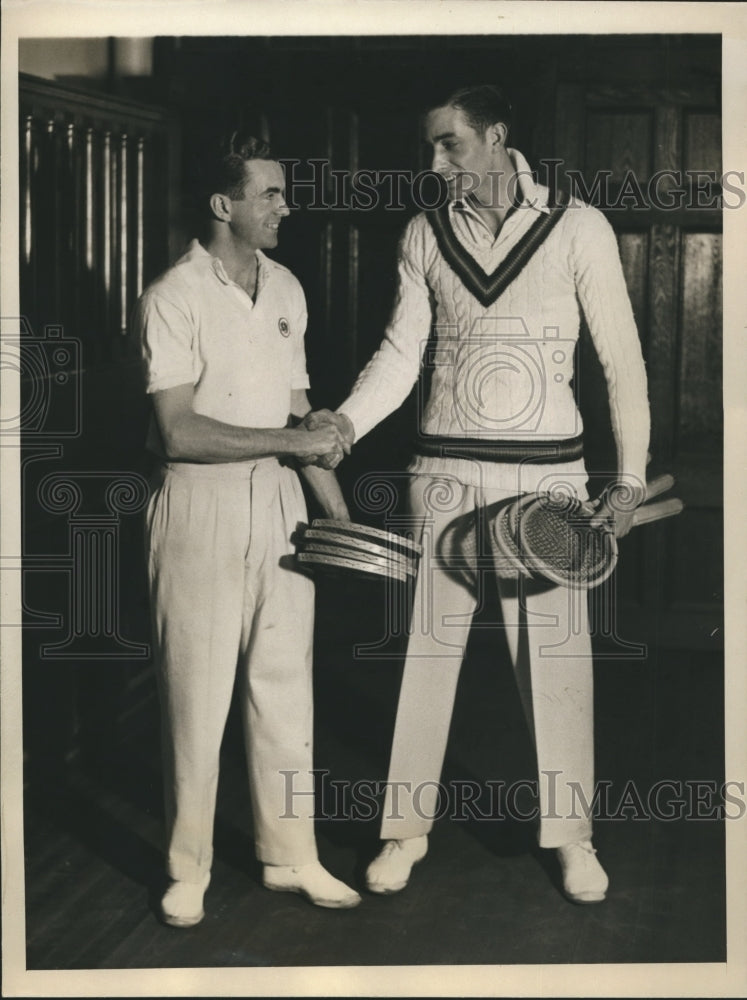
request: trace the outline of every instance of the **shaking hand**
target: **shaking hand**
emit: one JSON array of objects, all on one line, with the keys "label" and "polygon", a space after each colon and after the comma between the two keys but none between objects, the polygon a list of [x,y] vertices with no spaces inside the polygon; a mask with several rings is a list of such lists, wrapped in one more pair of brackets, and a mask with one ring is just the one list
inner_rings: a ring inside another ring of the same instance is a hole
[{"label": "shaking hand", "polygon": [[328,470],[336,468],[342,460],[345,454],[350,454],[355,435],[353,424],[345,414],[335,413],[327,409],[309,412],[301,423],[308,431],[314,433],[336,430],[337,438],[334,448],[303,460],[303,464],[313,464]]}]

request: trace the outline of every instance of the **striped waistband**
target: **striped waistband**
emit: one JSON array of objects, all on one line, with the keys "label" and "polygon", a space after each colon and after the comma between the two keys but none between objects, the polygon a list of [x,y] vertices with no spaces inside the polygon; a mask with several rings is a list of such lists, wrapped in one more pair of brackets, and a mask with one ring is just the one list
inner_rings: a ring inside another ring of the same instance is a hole
[{"label": "striped waistband", "polygon": [[419,436],[414,443],[414,451],[421,456],[430,457],[469,459],[482,461],[511,463],[534,462],[550,464],[576,460],[583,457],[583,434],[570,439],[521,440],[513,439],[493,440],[439,436]]}]

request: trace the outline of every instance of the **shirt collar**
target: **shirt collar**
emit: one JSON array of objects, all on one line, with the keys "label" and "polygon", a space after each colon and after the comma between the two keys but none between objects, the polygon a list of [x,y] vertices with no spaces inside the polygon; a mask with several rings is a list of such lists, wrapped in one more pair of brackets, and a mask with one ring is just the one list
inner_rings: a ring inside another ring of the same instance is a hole
[{"label": "shirt collar", "polygon": [[[537,184],[534,179],[528,163],[524,156],[518,150],[507,148],[507,152],[515,169],[517,178],[519,199],[519,208],[532,208],[545,214],[549,214],[550,209],[548,204],[549,190],[545,185]],[[449,209],[473,214],[477,214],[468,201],[460,199],[450,202]]]},{"label": "shirt collar", "polygon": [[[213,271],[221,282],[225,285],[234,285],[235,283],[231,280],[227,274],[223,263],[221,259],[209,253],[205,247],[197,239],[193,239],[189,247],[189,252],[195,256],[204,258],[210,262]],[[256,254],[258,262],[258,284],[257,291],[259,291],[260,284],[264,283],[266,267],[266,259],[263,253],[257,249]]]}]

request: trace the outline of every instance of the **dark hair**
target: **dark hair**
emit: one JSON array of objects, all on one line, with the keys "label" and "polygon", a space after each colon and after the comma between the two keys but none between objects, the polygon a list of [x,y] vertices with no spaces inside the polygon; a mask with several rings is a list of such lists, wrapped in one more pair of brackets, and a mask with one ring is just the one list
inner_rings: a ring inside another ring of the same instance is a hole
[{"label": "dark hair", "polygon": [[481,133],[497,122],[501,122],[510,128],[512,119],[512,108],[508,99],[501,89],[493,85],[481,84],[461,88],[454,92],[445,100],[432,108],[450,106],[463,112],[468,123],[474,130]]},{"label": "dark hair", "polygon": [[200,183],[201,191],[206,200],[214,193],[221,193],[233,199],[239,200],[243,197],[246,181],[245,164],[253,159],[272,160],[273,157],[268,143],[243,131],[237,130],[222,137],[210,148],[202,159]]},{"label": "dark hair", "polygon": [[183,192],[183,211],[186,227],[201,237],[208,236],[208,224],[213,215],[210,206],[210,197],[217,192],[236,200],[243,199],[247,179],[244,165],[252,160],[274,160],[269,144],[243,130],[234,130],[223,133],[195,133],[185,150],[185,182]]}]

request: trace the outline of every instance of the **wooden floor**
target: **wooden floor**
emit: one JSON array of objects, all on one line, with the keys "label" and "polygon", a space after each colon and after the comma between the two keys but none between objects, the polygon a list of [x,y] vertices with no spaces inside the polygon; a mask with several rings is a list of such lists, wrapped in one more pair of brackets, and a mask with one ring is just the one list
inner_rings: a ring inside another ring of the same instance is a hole
[{"label": "wooden floor", "polygon": [[[429,853],[402,894],[379,898],[362,889],[364,868],[377,849],[377,819],[353,819],[326,793],[319,801],[318,841],[321,859],[333,873],[362,890],[364,903],[354,911],[338,912],[315,908],[298,897],[263,890],[254,856],[240,731],[233,711],[226,734],[215,835],[216,856],[204,923],[185,932],[168,928],[157,920],[157,903],[163,887],[157,709],[152,698],[133,716],[112,751],[71,763],[64,778],[30,780],[26,798],[27,965],[29,969],[99,969],[173,967],[563,963],[714,962],[725,961],[724,823],[714,819],[668,821],[639,817],[634,796],[621,817],[597,820],[594,841],[612,882],[609,898],[600,906],[573,906],[562,897],[553,852],[536,849],[533,825],[514,819],[441,819],[434,829]],[[612,782],[610,801],[615,807],[631,781],[643,801],[656,781],[723,781],[722,674],[719,654],[651,651],[645,661],[599,661],[596,668],[597,779]],[[356,624],[321,613],[316,663],[316,764],[336,780],[384,779],[401,669],[397,660],[356,660],[350,652]],[[475,631],[461,680],[444,779],[513,780],[532,777],[535,765],[504,656],[496,657],[490,630]]]}]

